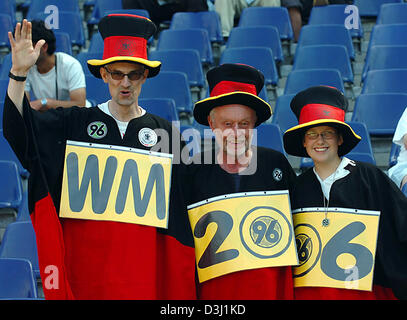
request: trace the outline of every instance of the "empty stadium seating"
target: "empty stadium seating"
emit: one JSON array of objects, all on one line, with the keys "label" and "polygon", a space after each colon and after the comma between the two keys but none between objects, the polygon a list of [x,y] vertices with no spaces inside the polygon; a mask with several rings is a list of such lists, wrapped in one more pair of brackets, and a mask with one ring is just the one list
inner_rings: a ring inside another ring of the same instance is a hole
[{"label": "empty stadium seating", "polygon": [[253,144],[256,144],[258,146],[270,148],[281,152],[286,155],[282,138],[282,134],[280,130],[279,126],[273,123],[264,123],[255,128],[257,132],[256,137],[257,138],[253,138]]},{"label": "empty stadium seating", "polygon": [[390,3],[386,4],[382,4],[380,8],[379,14],[377,20],[377,24],[390,24],[407,23],[407,4],[405,3]]},{"label": "empty stadium seating", "polygon": [[143,108],[148,112],[159,116],[171,122],[174,121],[179,121],[179,118],[174,99],[168,98],[150,98],[148,99],[139,99],[139,105]]}]

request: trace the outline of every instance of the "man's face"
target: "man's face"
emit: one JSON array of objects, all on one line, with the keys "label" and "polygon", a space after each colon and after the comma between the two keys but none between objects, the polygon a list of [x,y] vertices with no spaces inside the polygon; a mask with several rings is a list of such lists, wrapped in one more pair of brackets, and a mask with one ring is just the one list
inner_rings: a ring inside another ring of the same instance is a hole
[{"label": "man's face", "polygon": [[[125,62],[117,62],[106,65],[99,70],[105,83],[108,83],[110,93],[114,102],[122,106],[131,106],[135,103],[138,104],[138,98],[140,94],[142,85],[146,80],[148,73],[148,69],[146,69],[140,64]],[[139,79],[132,80],[127,76],[122,77],[122,79],[118,79],[125,74],[130,74]]]},{"label": "man's face", "polygon": [[257,118],[254,110],[246,106],[237,104],[232,104],[214,108],[208,118],[209,125],[214,133],[217,143],[226,155],[238,158],[244,155],[249,150],[252,138],[253,130]]}]

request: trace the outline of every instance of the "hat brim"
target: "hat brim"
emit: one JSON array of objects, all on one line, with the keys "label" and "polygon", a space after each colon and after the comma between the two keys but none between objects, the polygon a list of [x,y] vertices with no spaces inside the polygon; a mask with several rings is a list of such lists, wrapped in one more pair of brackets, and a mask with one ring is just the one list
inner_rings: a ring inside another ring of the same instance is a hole
[{"label": "hat brim", "polygon": [[355,133],[351,127],[347,124],[341,121],[332,119],[320,119],[318,120],[311,121],[304,124],[298,125],[291,128],[286,131],[283,136],[284,147],[286,152],[291,155],[301,157],[309,157],[308,153],[303,145],[303,141],[305,132],[312,127],[324,125],[329,126],[335,127],[341,133],[343,138],[343,142],[338,148],[338,156],[343,156],[350,152],[359,142],[361,139],[361,137]]},{"label": "hat brim", "polygon": [[241,91],[237,91],[204,99],[195,103],[193,113],[195,120],[199,123],[204,125],[209,126],[208,119],[209,114],[213,108],[220,106],[228,105],[233,104],[238,104],[247,106],[255,111],[257,116],[257,120],[255,126],[256,127],[271,117],[272,113],[271,106],[261,98],[253,94]]},{"label": "hat brim", "polygon": [[143,65],[149,69],[148,78],[151,78],[157,75],[160,71],[161,65],[161,61],[152,61],[141,58],[136,57],[124,56],[117,56],[102,60],[96,59],[92,59],[87,61],[88,68],[93,75],[98,78],[101,78],[100,72],[100,68],[108,64],[115,62],[133,62],[138,63]]}]

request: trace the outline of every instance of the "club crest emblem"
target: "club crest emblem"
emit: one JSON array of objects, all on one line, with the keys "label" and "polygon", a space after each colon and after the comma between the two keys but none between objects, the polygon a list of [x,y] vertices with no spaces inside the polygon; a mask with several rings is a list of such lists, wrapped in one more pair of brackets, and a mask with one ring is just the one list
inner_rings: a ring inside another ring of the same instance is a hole
[{"label": "club crest emblem", "polygon": [[157,142],[157,135],[155,132],[155,131],[150,128],[144,128],[140,130],[138,136],[140,142],[143,146],[150,147],[154,146]]}]

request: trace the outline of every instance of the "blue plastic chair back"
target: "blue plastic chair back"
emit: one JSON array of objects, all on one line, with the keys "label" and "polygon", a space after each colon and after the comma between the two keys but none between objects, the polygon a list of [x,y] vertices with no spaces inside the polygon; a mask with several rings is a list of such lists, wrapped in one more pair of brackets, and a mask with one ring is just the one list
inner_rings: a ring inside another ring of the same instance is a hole
[{"label": "blue plastic chair back", "polygon": [[370,135],[385,136],[389,137],[393,135],[397,126],[399,120],[407,105],[407,94],[391,93],[382,93],[380,94],[360,94],[356,100],[351,121],[361,122],[365,123]]},{"label": "blue plastic chair back", "polygon": [[401,146],[397,144],[393,143],[392,143],[389,156],[389,168],[390,168],[396,164],[397,164],[398,160],[398,156],[399,156],[401,150]]},{"label": "blue plastic chair back", "polygon": [[266,47],[271,49],[273,53],[274,58],[276,62],[282,62],[284,58],[283,53],[281,42],[278,30],[275,26],[257,26],[255,27],[236,27],[231,30],[226,46],[228,48],[256,47]]},{"label": "blue plastic chair back", "polygon": [[93,106],[103,103],[111,99],[111,96],[109,91],[108,86],[102,79],[97,78],[90,74],[85,74],[86,88],[86,94],[87,100],[89,100]]},{"label": "blue plastic chair back", "polygon": [[192,101],[191,94],[186,74],[181,72],[176,72],[162,71],[157,76],[148,79],[143,85],[139,99],[152,98],[172,98],[175,102],[178,113],[182,112],[191,113],[192,111]]},{"label": "blue plastic chair back", "polygon": [[287,94],[278,97],[276,103],[275,108],[273,112],[272,119],[272,123],[278,125],[280,129],[282,134],[290,128],[296,125],[298,125],[298,121],[295,115],[292,111],[290,107],[290,103],[295,94]]},{"label": "blue plastic chair back", "polygon": [[220,18],[216,11],[202,11],[200,12],[177,12],[173,15],[171,20],[170,29],[184,29],[199,28],[207,30],[210,41],[219,43],[223,42],[223,38],[222,34]]},{"label": "blue plastic chair back", "polygon": [[139,99],[139,105],[143,108],[148,112],[152,114],[157,115],[169,121],[170,122],[175,121],[179,121],[179,117],[176,108],[174,99],[168,98],[148,98],[146,99]]},{"label": "blue plastic chair back", "polygon": [[286,85],[285,84],[284,94],[295,94],[299,92],[312,86],[323,85],[334,87],[344,93],[345,91],[341,75],[338,69],[306,69],[302,70],[295,70],[291,71],[287,78]]},{"label": "blue plastic chair back", "polygon": [[365,123],[361,122],[354,122],[350,121],[352,122],[345,122],[350,125],[356,134],[360,136],[361,138],[360,142],[350,151],[353,153],[362,153],[369,154],[373,156],[373,150],[369,133]]},{"label": "blue plastic chair back", "polygon": [[4,234],[3,240],[0,246],[0,258],[14,258],[25,259],[30,261],[35,277],[39,279],[40,275],[36,237],[35,232],[31,221],[22,221],[18,222],[13,222],[8,225]]},{"label": "blue plastic chair back", "polygon": [[123,9],[122,6],[122,1],[102,0],[95,0],[95,2],[91,17],[87,22],[89,25],[93,25],[98,23],[101,18],[106,15],[108,11],[115,10],[119,10]]},{"label": "blue plastic chair back", "polygon": [[363,17],[377,17],[379,14],[380,9],[381,5],[388,3],[400,3],[404,1],[402,0],[354,0],[354,5],[358,6],[360,16]]},{"label": "blue plastic chair back", "polygon": [[[8,74],[11,69],[12,65],[11,53],[7,53],[3,58],[2,65],[1,63],[0,70],[0,80],[7,80],[8,82]],[[5,93],[1,92],[0,94],[2,94],[4,99]]]},{"label": "blue plastic chair back", "polygon": [[18,170],[16,163],[12,162],[13,161],[0,160],[0,208],[7,208],[14,209],[17,214],[18,210],[22,203],[22,195],[23,191],[21,179]]},{"label": "blue plastic chair back", "polygon": [[211,44],[209,38],[208,32],[204,29],[169,29],[161,31],[158,41],[157,46],[157,50],[180,49],[193,49],[197,50],[200,54],[201,63],[208,65],[213,65],[213,57]]},{"label": "blue plastic chair back", "polygon": [[20,176],[24,177],[28,177],[28,172],[24,167],[23,169],[22,165],[12,149],[11,148],[7,140],[4,138],[3,134],[3,130],[0,130],[0,160],[9,161],[10,161],[14,162],[17,166]]},{"label": "blue plastic chair back", "polygon": [[10,45],[8,37],[8,31],[9,31],[13,32],[14,28],[13,24],[12,23],[12,19],[10,15],[6,14],[0,14],[0,30],[2,30],[0,33],[0,48],[9,48],[10,50]]},{"label": "blue plastic chair back", "polygon": [[407,69],[385,69],[383,70],[372,70],[368,72],[364,81],[362,90],[361,94],[372,93],[407,93]]},{"label": "blue plastic chair back", "polygon": [[11,19],[12,25],[15,26],[16,24],[16,7],[15,0],[2,0],[4,1],[0,1],[0,12],[3,14],[9,15]]},{"label": "blue plastic chair back", "polygon": [[362,73],[362,81],[364,81],[367,75],[367,72],[371,70],[390,69],[407,69],[407,45],[373,45],[369,50],[366,56],[366,59]]},{"label": "blue plastic chair back", "polygon": [[[257,144],[255,145],[273,149],[282,153],[286,155],[283,142],[282,135],[281,131],[278,125],[274,123],[263,123],[257,127]],[[252,143],[255,143],[254,138]]]},{"label": "blue plastic chair back", "polygon": [[229,48],[224,50],[220,59],[220,64],[231,63],[239,63],[249,65],[256,68],[262,72],[265,78],[265,84],[277,85],[279,77],[277,69],[274,61],[272,49],[264,47],[245,47],[243,48]]},{"label": "blue plastic chair back", "polygon": [[294,37],[294,35],[290,19],[287,8],[283,7],[248,7],[243,10],[240,17],[238,27],[249,26],[253,26],[270,25],[274,26],[278,28],[281,40],[292,40]]},{"label": "blue plastic chair back", "polygon": [[295,56],[294,60],[293,70],[306,69],[337,69],[340,71],[343,82],[353,83],[354,78],[352,68],[347,50],[345,46],[335,45],[316,45],[312,46],[298,47]]},{"label": "blue plastic chair back", "polygon": [[79,61],[86,76],[87,75],[92,75],[90,72],[89,67],[88,69],[87,61],[93,59],[102,59],[103,53],[103,51],[99,52],[86,52],[82,51],[78,53],[75,58]]},{"label": "blue plastic chair back", "polygon": [[157,60],[162,62],[161,71],[175,71],[182,72],[186,73],[190,87],[198,87],[202,88],[205,87],[205,79],[203,70],[198,50],[188,49],[181,49],[175,50],[158,50],[150,52],[149,57],[150,60]]},{"label": "blue plastic chair back", "polygon": [[57,10],[60,12],[62,11],[67,12],[71,12],[76,14],[80,14],[79,2],[75,0],[31,0],[31,2],[27,14],[27,20],[33,20],[38,13],[47,15],[51,14]]},{"label": "blue plastic chair back", "polygon": [[27,260],[23,259],[18,259],[4,258],[0,260],[0,299],[23,299],[38,298],[36,285],[32,269],[31,263]]},{"label": "blue plastic chair back", "polygon": [[302,46],[313,45],[344,45],[347,49],[349,54],[349,58],[353,60],[355,57],[355,53],[351,35],[349,30],[343,25],[324,24],[326,25],[306,25],[301,28],[300,36],[298,42],[298,47]]},{"label": "blue plastic chair back", "polygon": [[392,3],[390,4],[383,4],[380,8],[379,14],[377,20],[377,24],[392,24],[407,23],[407,3]]}]

